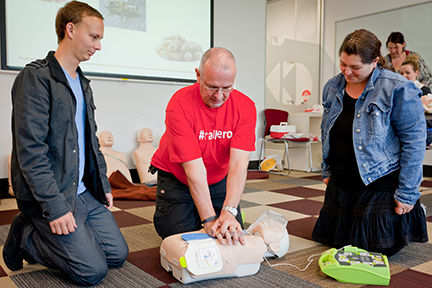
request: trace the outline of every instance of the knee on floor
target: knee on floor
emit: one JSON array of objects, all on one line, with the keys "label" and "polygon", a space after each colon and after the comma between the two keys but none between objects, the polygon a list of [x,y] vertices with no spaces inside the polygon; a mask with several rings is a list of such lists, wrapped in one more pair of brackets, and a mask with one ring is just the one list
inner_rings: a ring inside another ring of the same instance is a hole
[{"label": "knee on floor", "polygon": [[95,265],[90,268],[85,270],[86,271],[78,271],[80,272],[74,275],[71,275],[72,280],[78,284],[81,285],[89,286],[94,285],[98,283],[104,278],[105,278],[108,272],[108,267],[105,263],[105,265],[98,264],[100,265]]},{"label": "knee on floor", "polygon": [[124,244],[126,245],[118,246],[116,251],[114,252],[116,253],[110,253],[110,255],[107,259],[108,266],[111,267],[116,267],[120,266],[125,262],[127,257],[129,253],[129,250],[127,245],[126,243]]}]

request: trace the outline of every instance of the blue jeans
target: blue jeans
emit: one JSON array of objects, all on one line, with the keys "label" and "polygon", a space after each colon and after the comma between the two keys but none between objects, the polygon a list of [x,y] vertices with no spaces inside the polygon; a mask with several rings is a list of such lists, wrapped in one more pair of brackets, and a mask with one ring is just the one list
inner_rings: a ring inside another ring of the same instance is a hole
[{"label": "blue jeans", "polygon": [[[181,182],[172,174],[159,169],[158,172],[156,200],[156,208],[154,216],[154,225],[157,232],[162,239],[175,234],[200,230],[202,226],[201,220],[197,209],[192,198],[189,187]],[[226,195],[226,187],[227,177],[218,182],[209,186],[210,193],[212,204],[217,216],[220,215]],[[238,211],[236,218],[243,228],[243,225],[240,207],[237,207]]]},{"label": "blue jeans", "polygon": [[128,246],[111,212],[103,205],[94,198],[89,191],[85,191],[77,196],[76,209],[74,215],[77,227],[74,232],[67,235],[57,235],[52,233],[49,224],[46,219],[26,216],[32,225],[27,225],[23,231],[23,239],[21,245],[21,250],[24,256],[31,257],[39,263],[47,267],[58,270],[67,275],[76,283],[80,285],[93,285],[97,283],[105,277],[109,267],[114,267],[122,265],[125,261],[128,254]]}]

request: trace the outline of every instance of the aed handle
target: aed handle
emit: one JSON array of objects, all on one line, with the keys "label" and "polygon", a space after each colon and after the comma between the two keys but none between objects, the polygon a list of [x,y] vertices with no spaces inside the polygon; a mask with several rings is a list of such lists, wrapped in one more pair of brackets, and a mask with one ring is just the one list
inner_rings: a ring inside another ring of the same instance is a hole
[{"label": "aed handle", "polygon": [[325,251],[320,257],[319,262],[324,264],[325,263],[329,262],[334,263],[338,263],[334,257],[337,251],[335,248],[332,248],[332,249]]}]

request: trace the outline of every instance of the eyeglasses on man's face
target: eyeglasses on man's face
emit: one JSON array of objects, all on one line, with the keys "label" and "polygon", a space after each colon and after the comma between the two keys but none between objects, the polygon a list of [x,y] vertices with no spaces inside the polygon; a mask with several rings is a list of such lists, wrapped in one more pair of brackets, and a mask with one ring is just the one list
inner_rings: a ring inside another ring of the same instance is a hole
[{"label": "eyeglasses on man's face", "polygon": [[204,89],[205,89],[212,93],[218,93],[220,91],[224,94],[228,94],[232,92],[235,89],[232,86],[232,85],[228,87],[208,87],[203,80],[202,82]]}]

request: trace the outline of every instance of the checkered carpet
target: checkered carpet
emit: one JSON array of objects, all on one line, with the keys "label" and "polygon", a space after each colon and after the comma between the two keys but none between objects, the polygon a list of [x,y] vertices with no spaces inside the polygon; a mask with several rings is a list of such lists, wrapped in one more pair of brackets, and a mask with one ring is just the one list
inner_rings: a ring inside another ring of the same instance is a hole
[{"label": "checkered carpet", "polygon": [[[290,238],[289,252],[282,258],[269,260],[271,265],[278,263],[290,263],[302,268],[306,266],[309,255],[320,254],[329,248],[311,240],[311,233],[324,199],[324,186],[319,174],[297,172],[293,171],[289,176],[270,175],[268,179],[248,180],[240,206],[244,212],[246,228],[266,210],[270,209],[283,215],[288,221],[288,231]],[[115,200],[112,211],[130,248],[130,253],[125,264],[120,268],[110,270],[107,277],[95,287],[183,287],[180,283],[161,267],[159,257],[159,248],[161,241],[154,229],[152,222],[155,202],[139,201]],[[315,256],[311,265],[303,272],[289,266],[270,266],[263,261],[259,272],[254,276],[203,281],[187,285],[187,287],[328,287],[362,287],[362,285],[340,283],[322,273],[317,262],[319,257]],[[422,201],[427,207],[429,242],[423,244],[413,243],[394,256],[390,258],[391,287],[432,287],[432,225],[432,189],[432,178],[425,178],[422,184]],[[56,271],[45,268],[38,264],[25,264],[22,270],[14,272],[7,269],[1,256],[0,263],[0,287],[78,287]],[[3,199],[0,205],[0,249],[2,250],[13,216],[18,212],[14,199]]]}]

